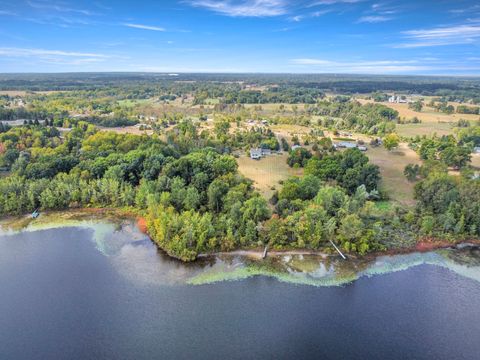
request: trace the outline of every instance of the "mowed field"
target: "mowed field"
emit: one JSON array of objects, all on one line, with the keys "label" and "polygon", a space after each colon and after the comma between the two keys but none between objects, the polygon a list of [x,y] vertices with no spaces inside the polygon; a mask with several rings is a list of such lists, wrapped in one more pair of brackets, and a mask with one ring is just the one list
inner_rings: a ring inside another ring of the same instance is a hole
[{"label": "mowed field", "polygon": [[406,178],[403,173],[405,166],[409,164],[421,164],[421,161],[416,153],[408,147],[406,143],[402,143],[397,150],[389,151],[382,147],[374,148],[370,147],[366,154],[369,158],[371,162],[379,166],[382,178],[381,186],[389,195],[391,199],[400,203],[406,206],[410,206],[414,205],[413,193],[414,183],[409,182]]},{"label": "mowed field", "polygon": [[439,136],[448,135],[453,134],[453,128],[452,123],[445,123],[424,122],[417,124],[397,124],[396,128],[397,132],[400,136],[409,137],[421,136],[426,135],[426,136],[435,134]]},{"label": "mowed field", "polygon": [[293,169],[288,166],[286,162],[288,156],[287,152],[280,155],[271,155],[258,160],[253,160],[244,154],[236,159],[239,166],[239,172],[254,182],[254,187],[263,195],[265,199],[269,200],[276,189],[280,189],[281,187],[280,181],[283,181],[293,176],[299,176],[303,175],[303,169]]}]

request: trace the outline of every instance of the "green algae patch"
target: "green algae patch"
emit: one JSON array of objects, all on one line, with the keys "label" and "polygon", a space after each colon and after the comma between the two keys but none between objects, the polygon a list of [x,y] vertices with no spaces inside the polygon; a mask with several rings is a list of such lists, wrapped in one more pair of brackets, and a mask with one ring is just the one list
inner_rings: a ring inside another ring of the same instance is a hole
[{"label": "green algae patch", "polygon": [[363,277],[379,276],[406,270],[417,266],[424,265],[436,266],[448,269],[460,275],[480,282],[480,251],[468,250],[444,250],[428,253],[415,253],[403,255],[384,256],[371,260],[353,260],[347,261],[311,256],[281,256],[270,258],[266,261],[237,258],[228,262],[218,260],[213,266],[201,270],[194,276],[186,280],[186,284],[197,285],[211,284],[224,281],[235,281],[242,280],[257,276],[264,276],[274,278],[279,281],[293,284],[323,287],[324,286],[340,286],[349,284]]}]

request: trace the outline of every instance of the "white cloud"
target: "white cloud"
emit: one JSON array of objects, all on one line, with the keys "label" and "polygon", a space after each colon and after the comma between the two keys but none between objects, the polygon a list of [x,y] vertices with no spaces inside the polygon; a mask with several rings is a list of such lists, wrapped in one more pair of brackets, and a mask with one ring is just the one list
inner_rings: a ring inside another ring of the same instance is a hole
[{"label": "white cloud", "polygon": [[345,4],[350,4],[357,3],[365,1],[366,0],[317,0],[319,1],[315,1],[308,5],[310,7],[322,5],[326,5]]},{"label": "white cloud", "polygon": [[420,47],[441,46],[463,44],[469,44],[477,42],[480,38],[480,25],[472,24],[474,25],[462,25],[446,27],[439,27],[430,29],[412,30],[403,32],[409,42],[393,46],[399,48],[415,48]]},{"label": "white cloud", "polygon": [[17,14],[13,12],[6,10],[0,10],[0,16],[17,16]]},{"label": "white cloud", "polygon": [[132,28],[147,30],[154,31],[158,31],[162,32],[166,31],[166,29],[161,27],[155,26],[146,25],[140,24],[127,23],[122,25]]},{"label": "white cloud", "polygon": [[27,4],[31,7],[36,9],[61,12],[69,12],[81,14],[86,15],[94,15],[94,13],[88,10],[82,9],[71,8],[59,3],[58,4],[50,2],[43,2],[39,1],[37,2],[31,1],[27,1]]},{"label": "white cloud", "polygon": [[207,9],[223,15],[234,17],[267,17],[283,15],[288,12],[288,2],[285,0],[223,0],[219,1],[213,0],[189,0],[188,3],[195,7],[199,7]]},{"label": "white cloud", "polygon": [[0,47],[0,56],[12,58],[23,58],[34,59],[40,62],[46,63],[74,65],[81,65],[102,62],[106,60],[109,56],[103,54],[95,53],[54,50],[31,48],[18,48]]},{"label": "white cloud", "polygon": [[315,18],[320,17],[332,11],[330,10],[324,10],[320,11],[317,11],[306,14],[301,15],[297,15],[289,18],[290,21],[299,22],[309,18]]},{"label": "white cloud", "polygon": [[7,56],[15,56],[19,57],[26,56],[47,56],[54,55],[52,56],[73,57],[87,57],[104,58],[109,57],[103,54],[93,53],[73,52],[58,50],[50,50],[31,48],[12,48],[2,47],[0,50],[0,55]]},{"label": "white cloud", "polygon": [[372,15],[370,16],[364,16],[359,18],[357,22],[360,23],[377,23],[384,22],[392,20],[392,18],[391,17],[376,15]]}]

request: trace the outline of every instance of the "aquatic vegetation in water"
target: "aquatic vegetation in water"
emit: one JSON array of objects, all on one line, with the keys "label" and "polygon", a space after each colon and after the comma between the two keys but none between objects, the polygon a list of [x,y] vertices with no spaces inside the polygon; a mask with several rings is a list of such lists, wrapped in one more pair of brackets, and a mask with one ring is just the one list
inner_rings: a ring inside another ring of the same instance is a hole
[{"label": "aquatic vegetation in water", "polygon": [[[57,228],[72,227],[92,230],[91,238],[97,250],[109,258],[112,264],[119,273],[138,284],[153,285],[200,285],[226,281],[236,281],[258,276],[265,276],[289,283],[316,286],[341,286],[357,280],[362,277],[372,277],[404,270],[421,265],[429,265],[443,267],[460,275],[480,282],[480,249],[472,247],[461,249],[448,249],[425,253],[417,253],[389,256],[381,256],[374,259],[353,259],[345,261],[335,256],[305,255],[285,255],[271,256],[264,260],[257,259],[242,255],[225,254],[211,257],[190,264],[186,264],[170,258],[162,252],[138,229],[133,221],[82,213],[54,213],[26,222],[25,219],[0,223],[0,236],[6,236],[25,231],[31,232]],[[24,224],[23,228],[18,227],[20,223]]]}]

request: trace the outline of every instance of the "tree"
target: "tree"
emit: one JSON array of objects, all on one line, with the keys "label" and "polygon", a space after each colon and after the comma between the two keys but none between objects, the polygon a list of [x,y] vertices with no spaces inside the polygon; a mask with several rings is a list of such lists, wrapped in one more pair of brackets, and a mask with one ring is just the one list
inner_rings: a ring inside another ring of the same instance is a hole
[{"label": "tree", "polygon": [[408,107],[413,110],[417,112],[421,112],[423,107],[423,102],[420,100],[414,102],[409,104]]},{"label": "tree", "polygon": [[420,170],[420,166],[417,164],[409,164],[405,167],[404,172],[404,174],[408,181],[412,182],[416,180],[419,174]]},{"label": "tree", "polygon": [[400,142],[400,139],[398,135],[394,133],[390,133],[392,134],[388,134],[383,140],[384,147],[389,151],[393,150],[393,149],[398,147]]},{"label": "tree", "polygon": [[223,180],[217,179],[212,182],[208,188],[208,200],[209,208],[213,211],[219,213],[222,209],[223,199],[224,195],[228,192],[228,185]]},{"label": "tree", "polygon": [[270,216],[270,211],[267,204],[266,200],[259,196],[256,196],[246,201],[243,207],[243,220],[246,224],[251,219],[254,223],[258,223],[268,219]]},{"label": "tree", "polygon": [[307,164],[308,159],[312,158],[312,153],[309,151],[303,148],[299,148],[291,151],[287,160],[287,164],[291,167],[293,167],[297,164],[298,166],[303,167]]},{"label": "tree", "polygon": [[456,168],[457,169],[461,168],[467,165],[471,160],[471,149],[467,147],[457,146],[450,146],[441,151],[440,156],[440,160],[444,162],[447,166]]}]

